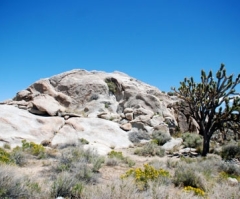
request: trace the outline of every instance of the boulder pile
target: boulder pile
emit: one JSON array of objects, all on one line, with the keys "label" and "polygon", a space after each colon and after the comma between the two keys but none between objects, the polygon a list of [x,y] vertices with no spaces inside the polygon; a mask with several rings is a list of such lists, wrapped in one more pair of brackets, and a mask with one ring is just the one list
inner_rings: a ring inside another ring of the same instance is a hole
[{"label": "boulder pile", "polygon": [[107,73],[96,71],[89,71],[77,69],[56,75],[49,78],[42,79],[34,83],[24,90],[18,92],[12,100],[8,100],[0,104],[0,147],[6,143],[12,146],[20,145],[23,139],[37,143],[45,142],[52,146],[71,143],[83,138],[89,141],[88,147],[95,147],[100,153],[105,154],[112,148],[120,148],[132,146],[132,142],[128,140],[129,133],[136,132],[151,135],[152,131],[159,130],[168,133],[180,124],[185,131],[189,129],[182,124],[181,116],[174,111],[173,104],[179,99],[170,96],[162,92],[157,88],[149,85],[120,72]]}]

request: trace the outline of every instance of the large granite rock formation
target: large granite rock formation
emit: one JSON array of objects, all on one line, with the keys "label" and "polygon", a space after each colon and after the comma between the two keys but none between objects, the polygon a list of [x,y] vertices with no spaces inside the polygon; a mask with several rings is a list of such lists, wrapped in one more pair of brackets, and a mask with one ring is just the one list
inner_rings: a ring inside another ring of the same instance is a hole
[{"label": "large granite rock formation", "polygon": [[169,132],[169,127],[173,128],[178,125],[179,118],[174,115],[174,109],[167,105],[173,104],[175,100],[155,87],[151,86],[122,73],[118,72],[108,73],[95,71],[77,70],[73,70],[52,77],[40,80],[34,83],[26,89],[17,93],[14,99],[1,103],[0,108],[0,146],[6,143],[14,146],[21,144],[21,140],[24,139],[40,143],[45,140],[49,140],[52,146],[66,143],[82,138],[86,139],[90,142],[89,146],[96,147],[100,153],[107,153],[112,148],[127,147],[132,144],[128,138],[128,134],[132,132],[138,132],[150,134],[155,130],[159,130]]}]

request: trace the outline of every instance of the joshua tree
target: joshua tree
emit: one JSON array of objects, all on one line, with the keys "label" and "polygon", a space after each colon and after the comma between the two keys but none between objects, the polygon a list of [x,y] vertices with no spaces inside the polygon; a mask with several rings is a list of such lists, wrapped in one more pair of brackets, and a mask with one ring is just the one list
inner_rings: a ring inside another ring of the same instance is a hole
[{"label": "joshua tree", "polygon": [[234,82],[233,79],[233,75],[227,76],[226,71],[222,63],[219,70],[216,74],[216,79],[213,78],[212,71],[209,72],[208,77],[202,69],[201,74],[201,79],[200,83],[195,83],[192,77],[189,79],[185,78],[183,82],[180,82],[181,86],[177,91],[174,87],[172,89],[182,101],[178,104],[181,111],[195,119],[199,126],[199,134],[203,136],[203,148],[202,155],[206,156],[209,151],[209,146],[210,140],[213,134],[218,130],[222,131],[227,128],[235,131],[239,131],[240,123],[240,95],[235,90],[236,86],[240,83],[240,73]]}]

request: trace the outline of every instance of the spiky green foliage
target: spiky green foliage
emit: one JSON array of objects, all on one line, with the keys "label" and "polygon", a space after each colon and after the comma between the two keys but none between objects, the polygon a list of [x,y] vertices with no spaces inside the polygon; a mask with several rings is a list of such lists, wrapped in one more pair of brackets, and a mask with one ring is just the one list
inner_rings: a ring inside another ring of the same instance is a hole
[{"label": "spiky green foliage", "polygon": [[[195,119],[199,126],[199,132],[201,136],[202,134],[204,140],[203,145],[203,150],[202,155],[206,155],[209,151],[209,143],[212,136],[217,130],[224,131],[226,128],[231,129],[236,132],[240,129],[240,117],[239,113],[240,109],[240,100],[239,93],[236,93],[235,88],[240,82],[240,73],[234,81],[233,75],[227,76],[226,74],[226,70],[223,63],[221,66],[219,70],[216,74],[216,78],[214,78],[211,70],[208,75],[202,70],[201,73],[201,83],[196,83],[192,77],[189,79],[185,78],[183,82],[180,82],[181,86],[180,86],[177,91],[174,87],[173,89],[177,96],[183,100],[179,105],[180,109],[185,115],[190,116]],[[226,108],[221,108],[224,106]]]}]

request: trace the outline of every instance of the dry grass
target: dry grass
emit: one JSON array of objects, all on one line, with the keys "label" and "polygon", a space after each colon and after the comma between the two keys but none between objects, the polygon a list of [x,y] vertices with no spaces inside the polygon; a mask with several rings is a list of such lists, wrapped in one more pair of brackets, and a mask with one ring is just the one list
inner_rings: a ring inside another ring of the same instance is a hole
[{"label": "dry grass", "polygon": [[[191,186],[205,190],[206,198],[216,199],[221,198],[225,199],[230,198],[236,199],[240,198],[240,184],[233,186],[227,181],[227,177],[235,177],[240,179],[240,167],[232,164],[224,163],[220,156],[210,154],[205,158],[184,158],[180,159],[167,157],[161,158],[159,156],[149,157],[134,155],[134,149],[122,150],[123,153],[114,153],[114,157],[109,157],[103,165],[103,158],[99,156],[96,152],[89,150],[84,150],[80,145],[71,145],[51,150],[46,159],[42,160],[29,156],[26,164],[24,152],[14,154],[15,160],[15,165],[0,164],[0,198],[30,198],[43,199],[47,198],[51,199],[60,196],[67,198],[100,199],[124,198],[129,199],[166,199],[191,199],[202,198],[193,191],[184,191],[184,186]],[[142,167],[145,162],[157,169],[161,168],[170,172],[170,176],[165,181],[161,178],[153,181],[149,180],[147,190],[140,191],[131,177],[121,180],[120,176],[128,170],[130,165],[134,168]],[[137,165],[132,165],[133,161]],[[118,155],[122,157],[117,158]]]}]

